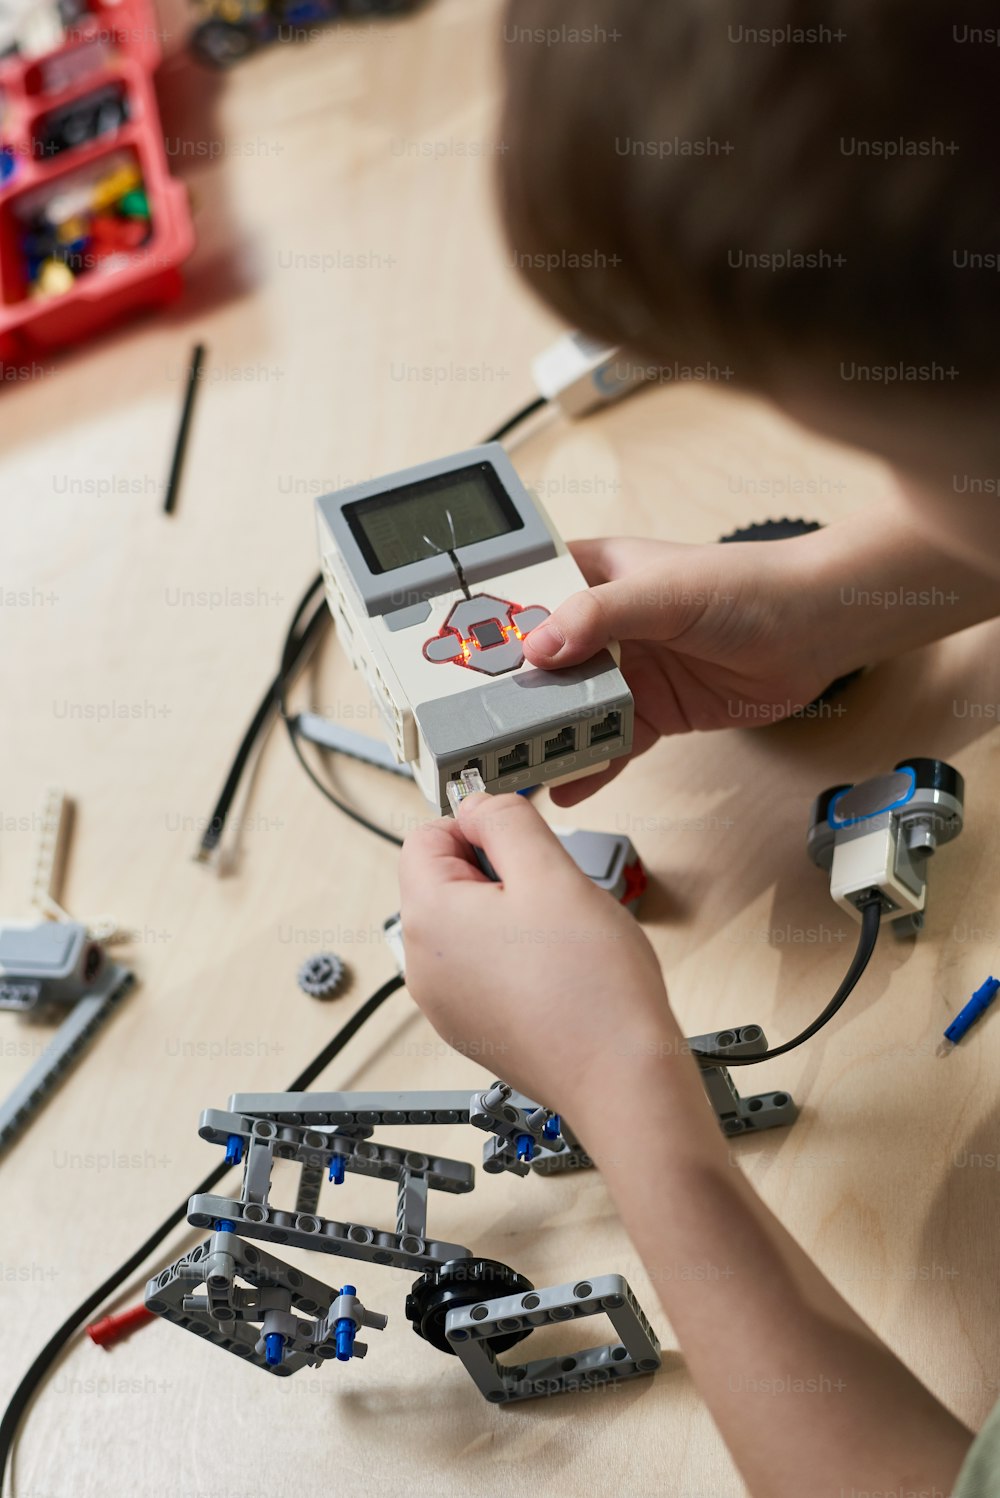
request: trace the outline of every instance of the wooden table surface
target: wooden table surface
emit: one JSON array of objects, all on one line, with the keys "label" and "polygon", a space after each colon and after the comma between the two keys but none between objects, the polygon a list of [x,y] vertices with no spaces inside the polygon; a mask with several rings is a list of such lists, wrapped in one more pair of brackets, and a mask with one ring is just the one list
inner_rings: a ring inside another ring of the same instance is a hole
[{"label": "wooden table surface", "polygon": [[[199,1112],[241,1090],[279,1090],[393,968],[380,928],[398,903],[395,852],[324,804],[277,733],[268,741],[241,828],[242,856],[226,878],[191,861],[235,746],[270,673],[293,602],[316,569],[314,495],[476,442],[532,394],[528,362],[558,329],[515,279],[492,208],[499,8],[492,3],[440,0],[397,25],[324,31],[306,47],[271,49],[217,81],[174,54],[159,79],[171,163],[193,192],[199,243],[180,304],[44,366],[4,393],[0,911],[25,917],[39,803],[48,784],[63,785],[78,807],[63,900],[83,920],[111,915],[134,935],[120,951],[141,980],[133,995],[3,1163],[0,1263],[4,1400],[50,1332],[219,1159],[196,1135]],[[870,672],[826,716],[663,743],[584,807],[553,822],[630,832],[653,878],[642,912],[687,1032],[756,1021],[781,1041],[815,1014],[841,979],[856,937],[803,848],[810,801],[825,786],[875,773],[913,752],[947,758],[967,776],[967,830],[933,860],[926,930],[914,945],[885,936],[855,999],[822,1038],[756,1073],[755,1086],[790,1089],[804,1109],[794,1128],[734,1142],[731,1157],[854,1305],[957,1413],[975,1423],[995,1399],[999,1022],[988,1019],[947,1062],[933,1054],[943,1025],[998,963],[1000,632],[991,624]],[[361,1264],[351,1275],[367,1303],[391,1317],[365,1362],[306,1371],[283,1385],[160,1322],[105,1353],[78,1337],[36,1401],[16,1451],[16,1498],[246,1498],[355,1493],[415,1498],[623,1491],[686,1498],[734,1498],[744,1490],[689,1378],[655,1294],[595,1172],[555,1180],[482,1177],[473,1195],[432,1202],[431,1232],[513,1265],[541,1285],[616,1270],[627,1275],[668,1352],[661,1375],[616,1390],[499,1411],[486,1404],[458,1365],[415,1337],[402,1313],[409,1276]],[[862,516],[889,488],[881,467],[809,437],[719,383],[664,384],[577,424],[548,417],[513,452],[568,537],[622,532],[700,542],[773,515]],[[392,998],[322,1081],[337,1088],[474,1088],[493,1074],[441,1047],[404,992]],[[400,833],[427,814],[415,789],[355,762],[332,768],[342,795]],[[177,515],[160,510],[190,346],[199,338],[209,349]],[[307,689],[326,714],[377,731],[365,690],[331,641]],[[341,952],[352,968],[349,994],[325,1006],[297,990],[296,967],[320,947]],[[43,1044],[37,1033],[11,1014],[0,1016],[0,1083],[6,1091]],[[352,1180],[355,1217],[390,1222],[392,1190]],[[475,1162],[482,1141],[459,1129],[434,1131],[439,1151]],[[338,1284],[345,1265],[288,1255]],[[176,1232],[148,1272],[195,1238]],[[175,8],[168,51],[188,20]],[[146,1272],[118,1300],[134,1303]]]}]

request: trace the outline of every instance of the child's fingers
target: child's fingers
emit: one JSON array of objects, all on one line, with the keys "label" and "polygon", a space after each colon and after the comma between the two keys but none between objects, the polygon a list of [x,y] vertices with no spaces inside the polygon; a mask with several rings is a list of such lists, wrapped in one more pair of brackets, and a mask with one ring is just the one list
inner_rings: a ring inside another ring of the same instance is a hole
[{"label": "child's fingers", "polygon": [[453,819],[449,818],[423,824],[407,836],[400,855],[399,874],[400,889],[404,903],[423,903],[429,891],[458,883],[473,882],[488,882],[477,866],[467,839]]},{"label": "child's fingers", "polygon": [[567,866],[575,868],[558,839],[533,806],[525,798],[515,795],[494,796],[479,794],[465,799],[459,806],[458,820],[462,832],[471,844],[482,849],[502,882],[510,887],[530,881],[541,891],[547,873],[563,872]]},{"label": "child's fingers", "polygon": [[666,578],[660,566],[599,585],[571,596],[543,623],[525,637],[524,652],[533,666],[544,668],[570,666],[586,660],[615,640],[644,640],[669,642],[685,631],[700,611],[696,600],[699,595],[681,586],[678,580]]}]

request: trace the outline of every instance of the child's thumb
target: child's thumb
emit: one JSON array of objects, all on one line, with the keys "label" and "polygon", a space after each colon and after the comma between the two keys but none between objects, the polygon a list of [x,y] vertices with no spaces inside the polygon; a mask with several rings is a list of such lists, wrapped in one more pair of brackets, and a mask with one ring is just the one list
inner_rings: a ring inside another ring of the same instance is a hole
[{"label": "child's thumb", "polygon": [[637,586],[637,578],[606,583],[573,595],[558,607],[549,618],[525,636],[524,649],[528,661],[537,667],[568,666],[585,661],[614,640],[661,638],[671,633],[661,602],[650,596],[650,589]]}]

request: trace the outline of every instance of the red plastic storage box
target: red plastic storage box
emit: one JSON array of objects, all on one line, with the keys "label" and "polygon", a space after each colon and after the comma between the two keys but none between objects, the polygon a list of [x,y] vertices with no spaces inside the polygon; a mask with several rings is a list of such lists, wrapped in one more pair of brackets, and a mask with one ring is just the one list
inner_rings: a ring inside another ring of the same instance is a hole
[{"label": "red plastic storage box", "polygon": [[[181,289],[179,266],[193,249],[194,235],[185,187],[170,176],[151,76],[160,58],[156,14],[147,0],[94,0],[89,9],[65,26],[60,46],[39,56],[10,55],[0,61],[0,362],[12,367],[42,352],[79,341],[134,310],[171,300]],[[79,134],[100,131],[76,142]]]}]

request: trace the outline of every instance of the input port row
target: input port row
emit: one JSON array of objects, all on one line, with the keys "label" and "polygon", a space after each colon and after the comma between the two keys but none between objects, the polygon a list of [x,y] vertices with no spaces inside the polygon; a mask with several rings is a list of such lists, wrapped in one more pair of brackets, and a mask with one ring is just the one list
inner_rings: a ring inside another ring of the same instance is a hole
[{"label": "input port row", "polygon": [[450,778],[457,779],[463,769],[473,767],[479,770],[485,781],[492,779],[499,781],[517,775],[527,769],[556,761],[585,748],[611,741],[621,735],[621,712],[613,709],[593,723],[570,724],[532,740],[519,741],[496,752],[494,775],[488,774],[488,767],[484,757],[473,758],[452,772]]}]

